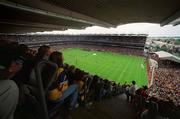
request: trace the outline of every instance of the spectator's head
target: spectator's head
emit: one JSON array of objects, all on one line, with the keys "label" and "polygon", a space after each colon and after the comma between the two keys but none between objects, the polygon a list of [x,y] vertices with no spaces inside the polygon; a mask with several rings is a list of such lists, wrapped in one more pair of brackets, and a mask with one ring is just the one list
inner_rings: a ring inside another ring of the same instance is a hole
[{"label": "spectator's head", "polygon": [[135,85],[137,83],[134,81],[132,81],[132,84]]},{"label": "spectator's head", "polygon": [[37,58],[40,59],[48,59],[51,53],[51,48],[49,46],[43,45],[44,46],[40,46],[39,50],[38,48]]},{"label": "spectator's head", "polygon": [[50,58],[49,56],[49,60],[57,64],[59,68],[60,67],[63,67],[63,62],[64,58],[63,60],[63,54],[60,52],[54,51],[56,52],[51,53]]},{"label": "spectator's head", "polygon": [[29,50],[27,45],[23,44],[20,44],[17,48],[17,55],[20,56],[26,56],[28,52],[28,50]]},{"label": "spectator's head", "polygon": [[69,68],[70,71],[75,72],[75,66],[73,65],[72,64]]},{"label": "spectator's head", "polygon": [[29,49],[28,52],[30,55],[35,56],[37,52],[35,51],[37,50]]},{"label": "spectator's head", "polygon": [[147,90],[149,88],[147,86],[143,86],[144,90]]},{"label": "spectator's head", "polygon": [[68,68],[69,67],[67,63],[64,63],[63,67],[66,68]]},{"label": "spectator's head", "polygon": [[96,80],[98,80],[98,76],[96,75],[95,74],[93,78]]},{"label": "spectator's head", "polygon": [[13,59],[10,64],[8,68],[7,69],[9,74],[8,78],[9,76],[10,78],[17,74],[22,68],[23,64],[25,59],[22,57],[17,57]]}]

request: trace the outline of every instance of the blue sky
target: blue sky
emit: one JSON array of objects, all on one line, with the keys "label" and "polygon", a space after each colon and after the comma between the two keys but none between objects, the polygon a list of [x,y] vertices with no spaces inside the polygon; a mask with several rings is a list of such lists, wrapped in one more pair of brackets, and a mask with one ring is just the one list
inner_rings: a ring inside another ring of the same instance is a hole
[{"label": "blue sky", "polygon": [[74,34],[148,34],[149,37],[154,37],[165,36],[167,37],[180,36],[180,25],[175,26],[169,25],[163,26],[162,28],[159,24],[143,23],[132,23],[134,24],[129,24],[117,26],[116,28],[107,28],[96,26],[88,27],[84,29],[81,30],[69,29],[65,31],[59,31],[45,32],[41,32],[41,34]]}]

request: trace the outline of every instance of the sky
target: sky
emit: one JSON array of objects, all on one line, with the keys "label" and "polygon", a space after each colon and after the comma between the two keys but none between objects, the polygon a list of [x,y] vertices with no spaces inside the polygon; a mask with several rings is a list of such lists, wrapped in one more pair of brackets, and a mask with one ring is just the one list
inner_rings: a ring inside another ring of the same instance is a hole
[{"label": "sky", "polygon": [[131,24],[122,25],[115,27],[117,28],[107,28],[96,26],[88,27],[84,29],[80,30],[73,29],[69,29],[64,31],[60,31],[42,32],[36,32],[39,34],[147,34],[149,38],[150,37],[172,37],[179,36],[180,38],[180,25],[175,26],[169,25],[163,26],[162,28],[159,24],[143,23],[133,23]]}]

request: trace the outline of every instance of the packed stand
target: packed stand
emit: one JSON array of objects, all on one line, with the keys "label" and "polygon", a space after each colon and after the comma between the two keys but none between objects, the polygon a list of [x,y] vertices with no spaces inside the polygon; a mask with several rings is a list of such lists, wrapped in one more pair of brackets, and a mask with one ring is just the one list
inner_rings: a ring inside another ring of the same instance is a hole
[{"label": "packed stand", "polygon": [[128,101],[130,105],[134,107],[137,113],[136,117],[138,118],[136,119],[177,119],[177,117],[180,117],[180,103],[179,86],[180,82],[179,75],[179,70],[175,69],[169,69],[159,68],[156,72],[154,82],[152,86],[148,88],[147,86],[143,86],[139,88],[137,88],[135,80],[134,82],[133,80],[131,85],[127,84],[122,85],[124,91],[127,97],[127,101]]},{"label": "packed stand", "polygon": [[[45,94],[45,107],[46,105],[48,110],[47,114],[49,117],[53,117],[58,113],[57,109],[62,111],[62,106],[64,106],[66,110],[71,111],[75,109],[79,106],[89,108],[94,102],[98,102],[104,99],[113,97],[123,93],[127,94],[127,100],[129,104],[135,107],[137,114],[137,118],[146,119],[152,119],[158,118],[162,119],[167,118],[172,119],[176,119],[179,115],[180,104],[179,99],[179,70],[175,69],[168,70],[163,68],[159,68],[155,76],[155,80],[153,84],[149,89],[145,86],[137,88],[135,80],[134,82],[133,80],[131,85],[125,83],[124,85],[116,84],[115,82],[104,79],[96,75],[92,75],[82,70],[75,67],[75,66],[63,63],[63,54],[60,52],[54,51],[48,46],[41,46],[37,51],[30,49],[25,45],[14,42],[10,42],[2,40],[0,46],[0,86],[2,87],[0,90],[0,94],[4,94],[0,96],[0,100],[4,102],[0,104],[0,119],[13,119],[14,114],[16,107],[20,109],[25,106],[32,115],[37,116],[37,112],[41,113],[42,108],[41,108],[44,104],[41,99],[42,95]],[[37,80],[37,73],[38,67],[41,62],[44,62],[50,64],[55,64],[55,71],[51,65],[47,65],[43,66],[41,74],[41,81]],[[42,89],[44,92],[39,92],[41,86],[40,83],[42,83]],[[12,96],[6,96],[10,94]]]},{"label": "packed stand", "polygon": [[180,81],[180,75],[179,77],[180,70],[178,69],[172,69],[160,68],[155,72],[155,74],[156,72],[155,77],[153,84],[150,88],[150,94],[162,100],[167,101],[172,101],[176,106],[180,105],[180,100],[179,98],[180,94],[179,90],[180,92],[180,85],[179,87]]},{"label": "packed stand", "polygon": [[[100,101],[105,98],[110,98],[110,97],[118,95],[123,92],[120,84],[107,80],[105,80],[96,75],[94,76],[74,66],[62,63],[64,59],[62,53],[57,51],[53,51],[49,46],[41,46],[37,51],[30,49],[25,45],[6,41],[2,41],[0,48],[1,61],[0,62],[0,85],[6,88],[1,89],[2,94],[4,90],[8,90],[7,95],[10,93],[14,98],[0,95],[0,100],[6,102],[6,103],[0,105],[0,112],[1,110],[0,117],[2,119],[13,119],[15,110],[20,109],[24,107],[36,117],[40,116],[36,113],[42,113],[42,111],[46,112],[49,117],[54,117],[63,104],[65,106],[66,110],[70,111],[76,109],[79,105],[87,108],[91,106],[95,102]],[[2,107],[7,107],[8,102],[12,104],[9,108],[5,109]],[[41,75],[41,78],[38,78],[38,75]],[[43,98],[45,98],[45,103],[43,102]],[[10,86],[12,88],[7,88]],[[47,107],[47,112],[45,111]],[[40,71],[40,74],[37,72]],[[43,64],[41,68],[41,64]]]}]

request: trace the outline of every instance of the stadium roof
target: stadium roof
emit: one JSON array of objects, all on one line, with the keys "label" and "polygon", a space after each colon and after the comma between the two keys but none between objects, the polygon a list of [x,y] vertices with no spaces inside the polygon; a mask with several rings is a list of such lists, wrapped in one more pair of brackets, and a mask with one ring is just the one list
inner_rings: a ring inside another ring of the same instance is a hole
[{"label": "stadium roof", "polygon": [[0,33],[22,33],[40,31],[63,30],[70,28],[81,29],[90,26],[94,25],[106,27],[114,27],[118,25],[130,23],[144,22],[153,23],[158,23],[162,25],[170,24],[175,25],[180,24],[180,0],[0,0],[0,24],[1,26]]},{"label": "stadium roof", "polygon": [[[40,36],[40,35],[44,36],[42,35],[53,36],[59,36],[57,35],[66,36],[123,36],[132,37],[130,36],[135,37],[146,37],[149,35],[145,34],[40,34],[36,33],[38,34],[34,33],[31,33],[27,34],[20,34],[23,35],[27,35],[25,36],[30,35],[35,35]],[[11,35],[13,35],[12,33]]]},{"label": "stadium roof", "polygon": [[158,55],[160,59],[168,60],[180,63],[180,58],[167,52],[163,51],[159,51],[154,53]]}]

